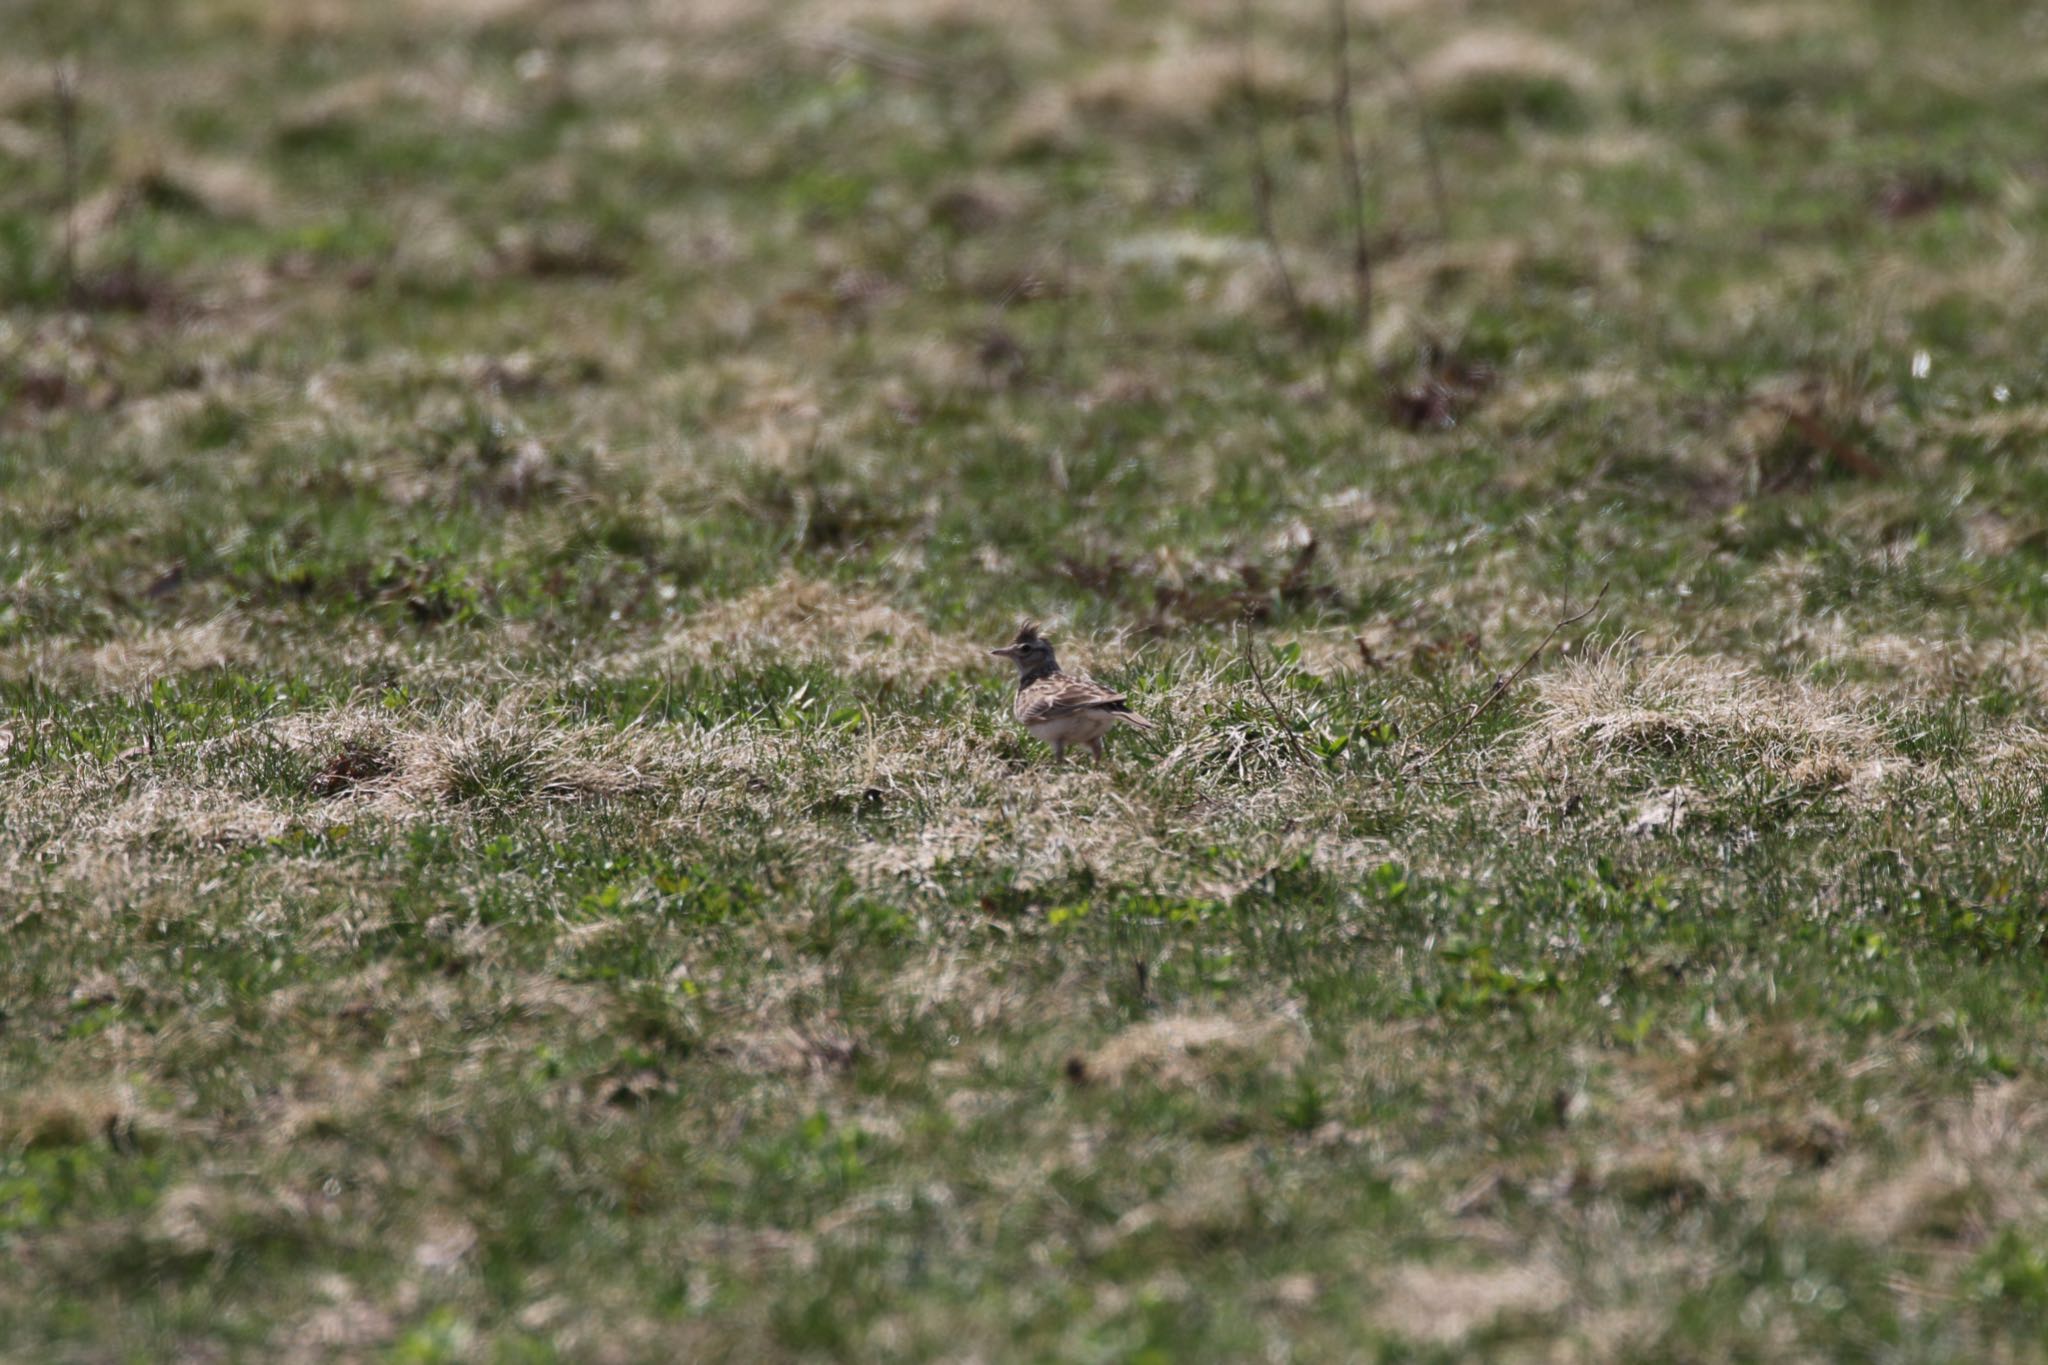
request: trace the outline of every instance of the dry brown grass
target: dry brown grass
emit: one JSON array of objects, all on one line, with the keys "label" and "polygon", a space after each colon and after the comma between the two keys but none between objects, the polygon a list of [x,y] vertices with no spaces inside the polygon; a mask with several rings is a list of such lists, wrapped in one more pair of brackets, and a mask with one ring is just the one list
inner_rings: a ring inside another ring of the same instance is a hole
[{"label": "dry brown grass", "polygon": [[1417,84],[1431,93],[1444,94],[1474,82],[1503,79],[1559,81],[1583,92],[1591,92],[1598,84],[1597,72],[1590,59],[1557,41],[1531,32],[1504,27],[1463,32],[1421,59],[1414,70]]},{"label": "dry brown grass", "polygon": [[1886,1245],[1903,1241],[1934,1249],[1958,1250],[1980,1247],[2000,1228],[2030,1224],[2046,1211],[2042,1134],[2048,1127],[2048,1104],[2037,1086],[2018,1081],[1977,1086],[1967,1098],[1941,1105],[1928,1124],[1915,1124],[1918,1151],[1903,1163],[1873,1155],[1849,1161],[1827,1181],[1828,1197],[1858,1234]]},{"label": "dry brown grass", "polygon": [[1678,758],[1763,773],[1803,786],[1839,787],[1882,780],[1887,752],[1879,726],[1859,698],[1845,691],[1762,677],[1750,666],[1733,660],[1677,655],[1644,658],[1617,644],[1536,677],[1536,715],[1517,748],[1516,762],[1527,770],[1560,773],[1584,767],[1608,782],[1627,782],[1649,771],[1650,760]]},{"label": "dry brown grass", "polygon": [[1558,1313],[1569,1302],[1571,1284],[1557,1268],[1539,1261],[1476,1267],[1463,1267],[1439,1264],[1409,1264],[1396,1269],[1387,1283],[1373,1317],[1379,1324],[1403,1338],[1443,1346],[1454,1345],[1473,1332],[1507,1316],[1540,1316]]},{"label": "dry brown grass", "polygon": [[830,584],[793,576],[693,615],[651,646],[639,647],[601,662],[599,670],[619,674],[646,672],[680,664],[699,663],[728,668],[748,668],[769,664],[819,663],[884,684],[922,685],[953,676],[989,671],[988,645],[936,634],[921,620],[870,595],[851,592]]},{"label": "dry brown grass", "polygon": [[1237,44],[1197,42],[1176,33],[1145,59],[1106,63],[1078,79],[1071,93],[1083,113],[1136,121],[1183,132],[1210,128],[1230,101],[1243,98],[1247,91],[1262,101],[1306,105],[1321,84],[1291,52],[1256,50],[1251,56],[1249,86],[1244,54]]},{"label": "dry brown grass", "polygon": [[646,732],[615,732],[602,727],[561,727],[521,707],[515,698],[491,707],[474,702],[424,728],[402,730],[393,737],[390,791],[409,801],[459,801],[481,796],[562,800],[614,799],[656,791],[673,771],[672,751]]},{"label": "dry brown grass", "polygon": [[[2027,454],[2047,412],[2022,360],[2042,299],[2027,148],[1977,97],[2038,85],[2038,55],[1911,15],[1808,0],[1616,23],[1612,6],[1356,0],[1355,63],[1378,264],[1376,325],[1332,358],[1281,325],[1270,259],[1248,225],[1240,102],[1262,107],[1277,163],[1280,248],[1305,300],[1338,316],[1351,282],[1331,177],[1327,0],[1257,0],[1249,92],[1233,0],[1154,8],[967,0],[188,1],[153,29],[113,8],[87,62],[85,181],[73,219],[89,271],[139,263],[105,308],[77,308],[49,276],[58,140],[40,57],[0,56],[0,210],[27,225],[0,258],[0,436],[22,438],[0,509],[0,685],[0,912],[16,1090],[0,1113],[0,1346],[99,1358],[259,1352],[282,1358],[1225,1355],[1768,1359],[2002,1349],[1978,1258],[2043,1226],[2042,1100],[2030,1082],[1968,1086],[2039,1061],[2036,827],[2048,774],[2048,687]],[[984,654],[1029,610],[1058,630],[1063,660],[1127,687],[1160,729],[1062,767],[1009,721],[1006,671]],[[1609,616],[1573,630],[1427,764],[1411,764],[1612,572]],[[1781,409],[1814,400],[1890,471],[1843,477]],[[1436,118],[1453,211],[1437,231],[1414,137],[1417,112]],[[1406,392],[1483,370],[1434,421],[1402,416]],[[1231,627],[1250,613],[1255,648],[1301,646],[1257,687]],[[1589,658],[1576,635],[1622,622],[1643,634]],[[1897,165],[1922,127],[1957,167]],[[1380,57],[1412,56],[1422,110]]]},{"label": "dry brown grass", "polygon": [[191,626],[154,629],[134,639],[113,641],[93,648],[84,661],[97,685],[103,690],[122,691],[145,687],[162,677],[249,664],[254,656],[243,624],[229,615]]},{"label": "dry brown grass", "polygon": [[57,1084],[32,1095],[18,1096],[0,1112],[0,1151],[18,1152],[110,1141],[135,1141],[139,1126],[160,1127],[160,1120],[146,1114],[132,1087],[120,1084],[103,1086]]},{"label": "dry brown grass", "polygon": [[1184,1015],[1165,1017],[1130,1026],[1093,1051],[1070,1059],[1067,1072],[1074,1081],[1119,1086],[1141,1081],[1176,1087],[1202,1087],[1218,1075],[1253,1068],[1287,1071],[1303,1057],[1305,1041],[1297,1025],[1282,1014],[1244,1016]]}]

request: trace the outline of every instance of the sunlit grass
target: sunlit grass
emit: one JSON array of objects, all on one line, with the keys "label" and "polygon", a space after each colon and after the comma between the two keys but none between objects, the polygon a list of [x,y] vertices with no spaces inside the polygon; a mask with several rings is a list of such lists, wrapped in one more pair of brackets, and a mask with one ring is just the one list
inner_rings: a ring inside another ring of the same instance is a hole
[{"label": "sunlit grass", "polygon": [[[795,7],[380,3],[271,8],[197,0],[180,6],[28,6],[0,71],[0,1239],[0,1354],[25,1359],[1326,1358],[2031,1359],[2047,1291],[2041,822],[2048,785],[2044,329],[2036,65],[2006,13],[1833,3],[1632,15],[1560,0],[1497,15],[1382,6],[1354,50],[1376,300],[1357,328],[1324,5],[1259,5],[1251,89],[1275,175],[1273,233],[1301,302],[1291,318],[1255,208],[1236,10],[816,0]],[[1028,615],[1161,727],[1062,768],[1012,725],[997,645]],[[63,267],[66,138],[78,148],[71,273]],[[79,112],[69,124],[47,62],[77,59]]]}]

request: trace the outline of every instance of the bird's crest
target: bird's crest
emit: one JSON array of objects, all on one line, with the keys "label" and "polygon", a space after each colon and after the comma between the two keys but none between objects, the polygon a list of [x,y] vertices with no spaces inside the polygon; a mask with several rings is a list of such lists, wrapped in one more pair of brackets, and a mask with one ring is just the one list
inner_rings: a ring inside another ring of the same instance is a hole
[{"label": "bird's crest", "polygon": [[1026,619],[1020,626],[1013,641],[1014,646],[1036,642],[1041,639],[1039,628],[1035,622]]}]

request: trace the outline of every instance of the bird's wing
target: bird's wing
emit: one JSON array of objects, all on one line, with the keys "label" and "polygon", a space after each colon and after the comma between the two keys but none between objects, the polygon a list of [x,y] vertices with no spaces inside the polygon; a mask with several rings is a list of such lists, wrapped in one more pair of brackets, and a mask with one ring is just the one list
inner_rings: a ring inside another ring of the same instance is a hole
[{"label": "bird's wing", "polygon": [[1086,710],[1103,708],[1116,709],[1126,704],[1123,695],[1086,679],[1070,677],[1059,677],[1033,688],[1018,709],[1020,720],[1027,724],[1053,720]]}]

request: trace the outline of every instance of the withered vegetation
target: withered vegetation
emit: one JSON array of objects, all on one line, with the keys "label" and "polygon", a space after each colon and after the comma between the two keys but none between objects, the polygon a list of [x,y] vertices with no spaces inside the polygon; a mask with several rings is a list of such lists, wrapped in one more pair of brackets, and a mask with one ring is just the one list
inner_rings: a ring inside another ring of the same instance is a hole
[{"label": "withered vegetation", "polygon": [[[992,0],[23,1],[0,12],[0,1356],[10,1360],[1337,1359],[2038,1361],[2048,1300],[2048,510],[2041,36],[2017,7],[1822,0],[1707,6],[1199,0],[1171,6]],[[1012,724],[999,645],[1026,615],[1160,727],[1063,767]]]}]

